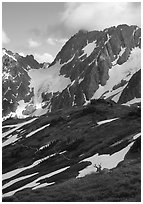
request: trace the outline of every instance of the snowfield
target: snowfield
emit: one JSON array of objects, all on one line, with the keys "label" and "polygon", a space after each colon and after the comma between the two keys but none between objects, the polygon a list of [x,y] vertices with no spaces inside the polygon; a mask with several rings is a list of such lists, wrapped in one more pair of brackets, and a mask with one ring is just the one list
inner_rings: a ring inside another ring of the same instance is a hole
[{"label": "snowfield", "polygon": [[30,86],[31,89],[34,88],[34,104],[37,106],[42,103],[42,98],[41,96],[42,92],[54,93],[55,92],[60,92],[68,86],[71,82],[72,81],[68,78],[63,77],[65,76],[60,75],[60,70],[63,65],[59,63],[61,62],[59,61],[57,61],[54,65],[48,68],[44,69],[35,69],[29,70],[29,72],[28,73],[31,79]]}]

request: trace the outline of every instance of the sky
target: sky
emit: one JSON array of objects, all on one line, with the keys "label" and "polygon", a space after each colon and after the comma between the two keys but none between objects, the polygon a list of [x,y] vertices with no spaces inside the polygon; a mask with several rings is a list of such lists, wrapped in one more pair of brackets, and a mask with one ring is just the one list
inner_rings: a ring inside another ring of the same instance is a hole
[{"label": "sky", "polygon": [[47,61],[48,62],[52,62],[53,60],[67,40],[81,29],[85,29],[89,31],[94,30],[102,30],[108,27],[112,26],[116,26],[120,24],[136,25],[141,26],[141,4],[138,2],[72,2],[2,2],[2,47],[12,51],[13,52],[17,52],[22,55],[33,54],[39,62]]}]

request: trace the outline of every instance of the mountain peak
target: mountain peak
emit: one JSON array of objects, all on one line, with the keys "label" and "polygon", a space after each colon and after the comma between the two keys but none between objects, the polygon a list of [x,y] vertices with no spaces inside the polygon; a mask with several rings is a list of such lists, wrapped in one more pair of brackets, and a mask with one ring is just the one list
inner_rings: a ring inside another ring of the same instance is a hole
[{"label": "mountain peak", "polygon": [[[18,59],[19,66],[21,66],[20,70],[25,69],[24,74],[27,79],[26,86],[31,87],[26,90],[27,95],[31,89],[32,99],[29,98],[29,105],[26,98],[25,103],[28,107],[32,103],[37,107],[44,107],[43,114],[47,111],[52,111],[56,109],[67,108],[74,106],[81,106],[87,104],[92,98],[97,99],[101,98],[106,100],[111,99],[116,102],[120,101],[125,102],[132,99],[137,96],[135,92],[130,90],[131,94],[125,94],[129,96],[129,98],[125,96],[124,92],[128,92],[127,90],[133,82],[132,78],[137,72],[136,81],[139,77],[140,73],[139,71],[141,67],[140,62],[141,31],[141,29],[137,26],[129,26],[124,24],[107,28],[102,31],[89,31],[82,30],[80,31],[69,39],[57,55],[52,64],[48,66],[44,64],[40,64],[35,60],[33,55],[29,55]],[[122,100],[119,99],[122,95]],[[34,69],[33,72],[29,70]]]}]

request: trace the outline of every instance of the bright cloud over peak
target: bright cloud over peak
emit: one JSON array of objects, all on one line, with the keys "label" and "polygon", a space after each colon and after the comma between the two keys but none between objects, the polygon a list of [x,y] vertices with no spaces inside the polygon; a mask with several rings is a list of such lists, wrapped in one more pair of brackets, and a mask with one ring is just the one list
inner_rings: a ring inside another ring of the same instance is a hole
[{"label": "bright cloud over peak", "polygon": [[[16,2],[9,2],[3,3],[2,8],[3,9],[2,22],[4,28],[6,32],[2,32],[3,43],[7,43],[6,45],[7,49],[12,50],[20,51],[26,53],[33,53],[33,51],[37,53],[49,53],[55,57],[62,47],[66,41],[68,39],[82,29],[89,30],[102,30],[111,26],[116,26],[120,24],[136,25],[141,26],[141,2],[124,2],[122,1],[102,2],[41,2],[37,3],[33,2],[29,3],[29,2],[20,3]],[[35,50],[38,48],[38,51]]]},{"label": "bright cloud over peak", "polygon": [[28,42],[29,47],[32,48],[38,47],[42,44],[41,43],[36,41],[32,39],[29,39]]},{"label": "bright cloud over peak", "polygon": [[62,44],[62,45],[65,44],[68,39],[63,38],[61,39],[52,38],[48,38],[46,41],[47,43],[51,45]]},{"label": "bright cloud over peak", "polygon": [[140,25],[141,17],[140,6],[136,6],[136,4],[129,3],[125,2],[107,2],[109,3],[101,2],[95,2],[91,3],[85,2],[79,3],[81,2],[75,3],[77,2],[69,2],[67,3],[66,4],[66,8],[64,14],[63,12],[62,20],[64,23],[68,28],[73,30],[73,29],[77,30],[81,29],[94,30],[96,29],[101,30],[111,26],[116,26],[120,24],[129,24],[129,25],[133,24],[141,26]]},{"label": "bright cloud over peak", "polygon": [[46,53],[40,54],[36,53],[35,52],[34,57],[39,63],[47,62],[51,63],[54,59],[52,55],[48,53]]},{"label": "bright cloud over peak", "polygon": [[6,44],[10,42],[10,40],[4,30],[2,30],[2,43],[5,44]]}]

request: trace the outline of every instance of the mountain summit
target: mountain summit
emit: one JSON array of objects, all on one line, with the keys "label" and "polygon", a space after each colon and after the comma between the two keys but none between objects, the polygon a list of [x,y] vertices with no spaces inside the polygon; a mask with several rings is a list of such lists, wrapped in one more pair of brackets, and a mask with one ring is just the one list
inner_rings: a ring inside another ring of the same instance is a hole
[{"label": "mountain summit", "polygon": [[[114,102],[123,104],[133,100],[139,100],[141,95],[140,86],[141,52],[141,30],[138,26],[118,25],[120,26],[108,28],[102,31],[80,31],[69,39],[58,54],[52,63],[48,66],[42,68],[40,64],[34,60],[33,56],[28,56],[24,58],[18,55],[14,55],[10,53],[3,55],[3,112],[5,116],[12,116],[20,110],[20,117],[32,115],[40,115],[53,110],[75,106],[86,105],[92,99],[100,99],[113,100]],[[12,77],[18,78],[19,83],[15,82]],[[15,93],[12,92],[15,88]],[[17,87],[23,87],[20,89]]]}]

